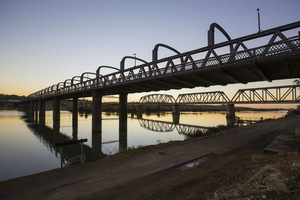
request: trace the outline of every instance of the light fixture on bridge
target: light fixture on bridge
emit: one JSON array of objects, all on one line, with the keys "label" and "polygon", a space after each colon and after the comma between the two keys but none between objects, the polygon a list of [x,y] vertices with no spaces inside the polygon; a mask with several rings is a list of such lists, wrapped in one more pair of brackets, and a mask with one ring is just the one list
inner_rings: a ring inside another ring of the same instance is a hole
[{"label": "light fixture on bridge", "polygon": [[260,21],[260,15],[259,10],[261,9],[257,8],[258,18],[258,32],[261,32]]},{"label": "light fixture on bridge", "polygon": [[[135,58],[134,65],[135,67],[136,65],[136,60]],[[136,59],[136,53],[133,54]]]}]

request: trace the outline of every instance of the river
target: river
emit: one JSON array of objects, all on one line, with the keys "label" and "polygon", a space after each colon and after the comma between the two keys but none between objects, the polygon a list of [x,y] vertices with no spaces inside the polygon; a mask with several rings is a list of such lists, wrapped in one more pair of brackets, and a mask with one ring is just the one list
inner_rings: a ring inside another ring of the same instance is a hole
[{"label": "river", "polygon": [[[59,148],[53,147],[57,141],[87,138],[88,142],[84,143],[84,148],[83,148],[87,161],[92,161],[104,155],[111,155],[119,152],[119,149],[137,148],[142,146],[153,145],[167,142],[187,139],[193,131],[205,130],[205,127],[215,127],[221,125],[226,125],[226,121],[225,112],[181,112],[179,124],[172,124],[172,113],[168,112],[164,113],[156,114],[143,115],[143,119],[132,118],[128,114],[128,128],[127,132],[119,132],[119,126],[118,115],[115,113],[102,113],[102,135],[96,137],[91,135],[91,115],[78,115],[78,131],[73,132],[72,121],[72,113],[65,111],[61,111],[60,127],[59,132],[53,133],[52,111],[46,111],[46,123],[44,127],[33,123],[29,123],[24,112],[19,111],[7,110],[2,110],[0,113],[0,156],[1,160],[0,169],[0,181],[28,175],[61,167],[61,158]],[[278,118],[284,116],[288,111],[245,111],[241,112],[236,112],[236,116],[242,118],[260,119],[261,117],[266,118]],[[64,160],[68,157],[74,156],[80,153],[80,145],[71,145],[72,147],[63,150]]]}]

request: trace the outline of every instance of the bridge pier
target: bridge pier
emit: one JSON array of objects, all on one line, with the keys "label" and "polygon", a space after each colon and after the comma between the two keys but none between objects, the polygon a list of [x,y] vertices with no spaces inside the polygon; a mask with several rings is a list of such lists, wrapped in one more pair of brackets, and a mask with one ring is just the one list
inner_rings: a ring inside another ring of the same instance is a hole
[{"label": "bridge pier", "polygon": [[128,141],[127,134],[127,129],[125,130],[119,130],[119,152],[122,152],[127,151],[128,146],[128,142],[127,139]]},{"label": "bridge pier", "polygon": [[92,134],[101,134],[102,130],[102,96],[101,92],[94,90],[92,92]]},{"label": "bridge pier", "polygon": [[72,128],[73,132],[72,135],[74,140],[77,140],[78,138],[78,98],[76,97],[74,97],[73,100],[72,118]]},{"label": "bridge pier", "polygon": [[235,113],[235,109],[234,104],[230,103],[228,104],[227,105],[227,111],[226,115],[227,125],[229,127],[233,127],[235,123],[236,119]]},{"label": "bridge pier", "polygon": [[128,94],[126,93],[122,93],[120,94],[119,95],[119,130],[127,130],[127,108]]},{"label": "bridge pier", "polygon": [[35,112],[34,101],[31,101],[29,107],[29,114],[30,122],[34,122]]},{"label": "bridge pier", "polygon": [[36,123],[37,125],[38,121],[38,101],[35,101],[34,104],[35,110],[34,123]]},{"label": "bridge pier", "polygon": [[140,103],[137,107],[137,117],[138,119],[142,119],[143,111],[143,105],[141,104]]},{"label": "bridge pier", "polygon": [[59,131],[60,125],[60,99],[58,97],[54,97],[53,102],[53,130],[57,132]]},{"label": "bridge pier", "polygon": [[102,134],[92,134],[92,160],[97,160],[103,157],[104,157],[104,155],[102,151]]},{"label": "bridge pier", "polygon": [[44,99],[40,99],[39,102],[39,124],[41,125],[45,125],[45,101]]},{"label": "bridge pier", "polygon": [[176,103],[172,105],[172,113],[173,123],[175,124],[179,124],[180,116],[180,111],[179,104],[176,104]]}]

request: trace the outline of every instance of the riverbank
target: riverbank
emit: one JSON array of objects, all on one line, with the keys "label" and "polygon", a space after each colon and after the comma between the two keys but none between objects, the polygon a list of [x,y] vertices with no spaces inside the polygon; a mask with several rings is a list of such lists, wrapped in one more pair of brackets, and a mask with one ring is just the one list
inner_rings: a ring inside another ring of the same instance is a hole
[{"label": "riverbank", "polygon": [[[95,162],[63,169],[59,169],[24,177],[1,182],[0,199],[16,199],[20,198],[33,199],[152,199],[219,199],[226,198],[239,199],[254,198],[269,199],[275,196],[285,195],[290,199],[296,199],[300,197],[299,191],[300,181],[299,171],[300,167],[300,154],[293,152],[286,152],[279,154],[265,154],[264,149],[274,138],[282,134],[291,136],[300,123],[300,117],[291,117],[273,121],[255,124],[245,127],[237,127],[216,135],[195,139],[153,150],[122,153]],[[197,160],[199,165],[189,169],[184,169],[184,164]],[[272,181],[273,177],[277,177],[277,182],[282,188],[267,183]]]}]

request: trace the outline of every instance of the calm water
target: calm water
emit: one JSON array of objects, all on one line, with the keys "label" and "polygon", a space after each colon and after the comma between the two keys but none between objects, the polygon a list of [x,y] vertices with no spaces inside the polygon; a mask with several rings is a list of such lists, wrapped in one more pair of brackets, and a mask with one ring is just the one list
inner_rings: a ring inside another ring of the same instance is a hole
[{"label": "calm water", "polygon": [[[102,137],[98,136],[93,138],[91,132],[91,115],[85,116],[79,115],[78,120],[78,132],[73,132],[72,123],[72,113],[61,111],[60,132],[54,132],[52,128],[52,112],[46,111],[46,127],[32,123],[28,123],[23,112],[15,111],[0,111],[0,155],[1,159],[0,170],[0,180],[5,180],[18,177],[40,172],[60,167],[61,158],[59,149],[55,148],[54,145],[57,141],[87,138],[88,142],[84,143],[84,153],[87,154],[86,160],[90,161],[95,159],[104,154],[111,155],[119,152],[119,149],[132,148],[177,140],[184,140],[189,137],[191,130],[203,130],[203,127],[212,127],[220,125],[226,125],[225,112],[199,112],[181,113],[179,126],[172,123],[172,114],[170,113],[147,115],[143,114],[143,119],[129,118],[127,135],[119,132],[119,123],[117,114],[102,114],[103,119],[102,124]],[[286,114],[286,111],[277,111],[275,112],[237,112],[236,117],[253,118],[277,118]],[[80,154],[80,145],[73,145],[63,149],[63,159]]]}]

